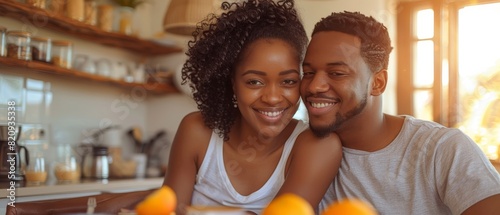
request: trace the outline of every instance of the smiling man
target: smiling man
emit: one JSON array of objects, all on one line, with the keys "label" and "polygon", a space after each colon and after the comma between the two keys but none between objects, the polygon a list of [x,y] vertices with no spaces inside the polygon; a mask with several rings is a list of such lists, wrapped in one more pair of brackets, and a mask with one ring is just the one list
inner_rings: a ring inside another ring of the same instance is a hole
[{"label": "smiling man", "polygon": [[343,12],[330,15],[316,24],[303,64],[304,76],[301,85],[301,94],[308,110],[311,130],[319,137],[334,132],[338,134],[343,146],[343,159],[337,176],[331,185],[321,204],[322,209],[333,201],[345,198],[360,198],[373,204],[380,214],[498,214],[500,210],[500,177],[487,158],[473,141],[458,129],[448,128],[434,122],[420,120],[410,116],[392,116],[382,112],[382,97],[388,80],[387,67],[390,53],[392,49],[390,39],[386,27],[371,17],[355,12]]}]

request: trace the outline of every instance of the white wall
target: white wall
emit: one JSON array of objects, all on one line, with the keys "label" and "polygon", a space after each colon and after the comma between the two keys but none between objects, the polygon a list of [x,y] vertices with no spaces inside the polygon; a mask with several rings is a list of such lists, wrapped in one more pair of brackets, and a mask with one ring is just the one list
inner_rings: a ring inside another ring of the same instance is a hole
[{"label": "white wall", "polygon": [[[124,130],[134,126],[138,126],[144,129],[144,137],[148,138],[159,130],[163,129],[167,131],[167,138],[170,143],[174,136],[180,121],[185,114],[196,110],[196,106],[190,97],[184,94],[150,95],[138,101],[130,101],[131,90],[123,89],[94,82],[49,75],[28,73],[22,69],[12,69],[0,66],[0,79],[14,77],[22,78],[27,77],[49,83],[52,96],[49,106],[42,112],[35,108],[38,112],[30,115],[32,119],[25,119],[27,122],[49,124],[51,128],[51,143],[79,144],[86,130],[103,126],[99,124],[108,122],[121,125]],[[302,17],[306,29],[309,35],[315,23],[332,12],[347,10],[358,11],[373,16],[387,25],[392,34],[395,30],[394,19],[395,15],[390,8],[394,7],[391,0],[298,0],[297,5]],[[75,42],[75,52],[90,54],[92,58],[105,57],[114,60],[125,60],[129,62],[138,61],[140,57],[119,49],[111,48],[41,28],[28,23],[22,23],[8,18],[0,17],[0,24],[10,29],[30,29],[38,35],[61,39],[67,39]],[[138,20],[142,21],[139,26],[141,37],[152,37],[163,32],[162,25],[164,14],[170,0],[150,0],[147,5],[140,6]],[[153,58],[151,62],[163,65],[174,72],[185,60],[183,53]],[[390,85],[384,97],[386,101],[385,105],[387,113],[395,113],[394,79],[394,67],[390,68]],[[189,38],[164,35],[163,39],[176,41],[180,46],[185,47]],[[124,144],[130,148],[131,142],[123,136]],[[391,63],[396,62],[393,56]],[[47,114],[42,116],[35,114]]]}]

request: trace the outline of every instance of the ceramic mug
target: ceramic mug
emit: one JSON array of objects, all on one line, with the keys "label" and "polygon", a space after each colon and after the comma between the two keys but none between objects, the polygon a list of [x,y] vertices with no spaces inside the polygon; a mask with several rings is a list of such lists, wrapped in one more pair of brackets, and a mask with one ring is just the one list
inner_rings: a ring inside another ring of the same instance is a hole
[{"label": "ceramic mug", "polygon": [[86,72],[90,74],[95,74],[97,69],[96,68],[95,62],[90,59],[89,56],[81,54],[79,54],[75,56],[74,63],[74,68],[77,70]]},{"label": "ceramic mug", "polygon": [[112,65],[110,60],[106,59],[102,58],[104,59],[100,59],[96,60],[96,68],[97,74],[102,75],[100,76],[110,77],[113,71]]}]

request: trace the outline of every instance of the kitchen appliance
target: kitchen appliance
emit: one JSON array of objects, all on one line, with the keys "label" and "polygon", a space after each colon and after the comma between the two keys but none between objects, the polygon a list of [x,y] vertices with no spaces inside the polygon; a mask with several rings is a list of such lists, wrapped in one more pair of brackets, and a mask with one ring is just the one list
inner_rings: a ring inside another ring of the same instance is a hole
[{"label": "kitchen appliance", "polygon": [[104,179],[109,179],[109,173],[110,161],[108,155],[109,155],[108,151],[108,147],[102,146],[92,146],[92,150],[84,155],[83,160],[83,176],[87,178]]},{"label": "kitchen appliance", "polygon": [[21,168],[21,151],[24,150],[24,156],[26,165],[29,165],[29,153],[26,147],[17,145],[19,137],[21,130],[21,126],[16,126],[0,125],[0,182],[11,181],[24,181],[24,174]]}]

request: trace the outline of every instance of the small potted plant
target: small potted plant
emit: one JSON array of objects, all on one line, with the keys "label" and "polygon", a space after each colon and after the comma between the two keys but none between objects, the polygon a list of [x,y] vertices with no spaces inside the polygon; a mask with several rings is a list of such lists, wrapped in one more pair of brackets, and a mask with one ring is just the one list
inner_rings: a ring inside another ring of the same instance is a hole
[{"label": "small potted plant", "polygon": [[133,32],[133,17],[134,11],[136,7],[146,2],[144,1],[146,0],[113,0],[116,4],[120,6],[120,14],[119,27],[118,32],[128,35],[131,35]]}]

